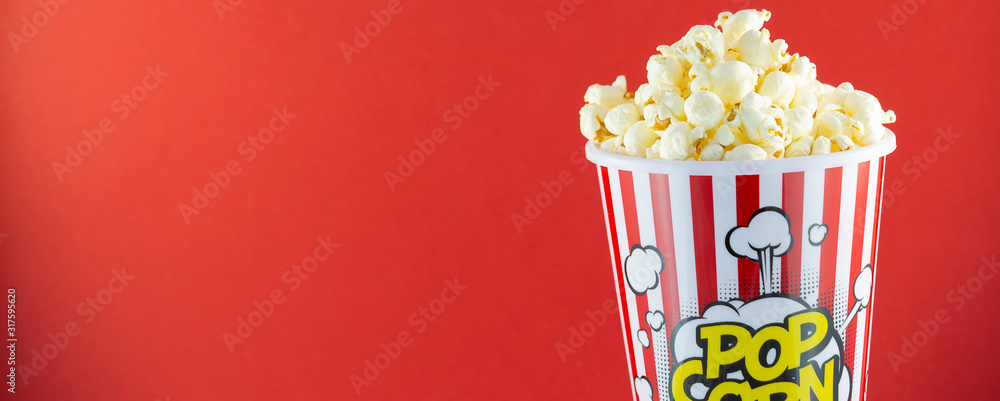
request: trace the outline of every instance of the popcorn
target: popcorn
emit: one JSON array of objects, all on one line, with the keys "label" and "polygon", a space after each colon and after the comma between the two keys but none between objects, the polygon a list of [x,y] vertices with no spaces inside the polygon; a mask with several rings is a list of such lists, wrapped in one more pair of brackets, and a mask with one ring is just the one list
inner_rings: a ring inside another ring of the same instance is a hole
[{"label": "popcorn", "polygon": [[816,137],[813,143],[810,155],[816,155],[827,154],[831,152],[832,148],[832,144],[830,139],[824,136]]},{"label": "popcorn", "polygon": [[629,128],[623,136],[623,144],[629,156],[646,157],[646,150],[652,146],[652,144],[661,138],[643,121],[639,121]]},{"label": "popcorn", "polygon": [[691,125],[685,122],[678,122],[670,125],[661,135],[661,142],[659,148],[660,158],[667,160],[683,160],[689,158],[697,152],[697,141],[706,137],[705,130],[699,127],[693,129]]},{"label": "popcorn", "polygon": [[690,64],[705,64],[711,66],[721,59],[726,52],[726,45],[721,32],[714,27],[706,25],[698,25],[691,28],[685,36],[676,44],[676,48],[686,59]]},{"label": "popcorn", "polygon": [[818,109],[818,99],[815,93],[807,88],[799,87],[796,91],[795,95],[788,107],[795,108],[803,107],[808,110],[810,116],[814,115]]},{"label": "popcorn", "polygon": [[672,57],[661,55],[652,55],[647,63],[647,78],[650,84],[655,85],[671,85],[679,87],[685,85],[684,69],[683,65],[676,59]]},{"label": "popcorn", "polygon": [[606,152],[650,159],[717,161],[774,159],[818,155],[850,150],[879,142],[885,135],[884,124],[894,123],[897,115],[891,110],[884,110],[876,97],[845,82],[835,87],[818,81],[816,65],[807,57],[788,53],[788,44],[782,39],[772,40],[764,24],[772,15],[766,10],[742,10],[735,13],[724,12],[719,14],[714,26],[696,25],[673,45],[660,45],[647,62],[647,83],[640,84],[634,93],[628,92],[625,77],[620,75],[611,85],[590,85],[584,96],[585,104],[580,111],[580,126],[582,134]]},{"label": "popcorn", "polygon": [[700,153],[700,160],[705,161],[721,161],[725,152],[724,148],[721,144],[717,143],[712,143],[705,146]]},{"label": "popcorn", "polygon": [[731,108],[735,104],[739,102],[749,93],[753,92],[757,82],[757,77],[749,65],[741,61],[723,61],[708,69],[703,65],[693,66],[689,75],[692,75],[691,90],[708,90],[714,92],[724,103],[727,108]]},{"label": "popcorn", "polygon": [[727,12],[720,13],[714,26],[721,28],[723,33],[726,44],[730,48],[736,48],[738,40],[742,37],[744,33],[750,30],[760,30],[763,26],[764,22],[770,19],[771,13],[766,10],[759,11],[750,9],[737,11],[735,14]]},{"label": "popcorn", "polygon": [[812,118],[813,112],[808,109],[804,106],[800,106],[789,109],[784,112],[784,117],[787,122],[786,137],[792,141],[795,141],[804,136],[810,137],[813,130],[814,119]]},{"label": "popcorn", "polygon": [[619,105],[610,110],[607,114],[604,120],[605,126],[613,135],[624,135],[627,130],[637,122],[643,120],[642,116],[635,104],[628,102]]},{"label": "popcorn", "polygon": [[723,158],[724,161],[743,160],[763,160],[767,158],[768,154],[766,150],[754,144],[743,144],[727,152]]},{"label": "popcorn", "polygon": [[[884,132],[883,121],[884,123],[884,115],[879,107],[878,109],[866,109],[855,114],[850,123],[851,136],[853,140],[862,145],[869,145],[878,141],[883,136]],[[894,119],[894,113],[891,118]]]},{"label": "popcorn", "polygon": [[784,109],[788,108],[796,93],[796,88],[794,78],[788,73],[781,71],[774,71],[767,74],[763,81],[760,90],[760,94],[768,97],[772,100],[773,104],[777,105]]},{"label": "popcorn", "polygon": [[717,128],[718,129],[714,136],[714,138],[720,145],[724,146],[728,146],[732,144],[736,139],[735,135],[732,132],[728,125],[724,124]]},{"label": "popcorn", "polygon": [[815,131],[816,135],[826,137],[828,138],[837,135],[843,134],[847,128],[850,122],[849,117],[838,111],[826,111],[817,116],[814,123]]},{"label": "popcorn", "polygon": [[816,79],[816,68],[815,64],[811,63],[808,58],[809,57],[797,57],[788,65],[789,73],[795,80],[796,84],[796,88],[801,88],[815,81]]},{"label": "popcorn", "polygon": [[709,91],[699,90],[694,92],[685,100],[684,107],[684,111],[688,118],[688,122],[695,126],[701,127],[705,129],[711,129],[716,127],[720,124],[725,113],[725,108],[721,99],[716,95]]},{"label": "popcorn", "polygon": [[792,57],[787,54],[788,46],[784,40],[779,39],[771,43],[771,33],[764,29],[758,30],[750,30],[743,33],[736,45],[736,51],[739,55],[740,59],[744,62],[763,71],[770,71],[787,62]]},{"label": "popcorn", "polygon": [[810,155],[813,144],[813,138],[810,136],[803,136],[791,143],[786,148],[784,156],[785,158],[805,156]]},{"label": "popcorn", "polygon": [[853,116],[857,113],[867,110],[876,111],[881,114],[882,108],[877,98],[863,91],[854,90],[846,94],[843,101],[843,107],[849,116]]},{"label": "popcorn", "polygon": [[830,137],[831,145],[832,145],[831,152],[854,149],[855,145],[854,142],[851,138],[846,135],[837,135]]},{"label": "popcorn", "polygon": [[596,104],[586,104],[580,111],[580,120],[581,130],[586,137],[590,140],[597,140],[602,131],[606,131],[603,122],[608,111],[608,110],[601,106]]}]

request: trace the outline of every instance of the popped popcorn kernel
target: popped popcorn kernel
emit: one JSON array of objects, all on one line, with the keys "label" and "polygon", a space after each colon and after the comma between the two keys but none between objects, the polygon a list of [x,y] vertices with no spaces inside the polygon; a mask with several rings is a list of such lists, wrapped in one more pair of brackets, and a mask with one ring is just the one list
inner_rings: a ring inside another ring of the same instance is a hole
[{"label": "popped popcorn kernel", "polygon": [[717,128],[725,114],[725,108],[721,99],[716,95],[709,91],[699,90],[693,92],[685,101],[684,106],[684,110],[689,122],[693,125],[707,129]]},{"label": "popped popcorn kernel", "polygon": [[772,16],[768,10],[746,10],[719,13],[714,25],[695,25],[673,44],[656,46],[657,53],[650,56],[646,63],[647,80],[633,92],[628,91],[625,76],[618,76],[611,85],[594,84],[587,88],[580,114],[580,132],[604,152],[650,159],[715,161],[726,160],[760,160],[809,156],[845,151],[878,143],[887,135],[884,125],[897,121],[895,111],[883,109],[879,99],[845,81],[836,86],[817,81],[817,67],[808,57],[788,52],[789,46],[784,39],[773,39],[764,25]]},{"label": "popped popcorn kernel", "polygon": [[604,120],[605,126],[612,134],[620,136],[625,134],[626,130],[639,121],[643,119],[637,107],[632,103],[623,103],[611,109],[607,114]]},{"label": "popped popcorn kernel", "polygon": [[646,157],[646,150],[652,146],[654,142],[660,139],[658,135],[643,121],[639,121],[629,128],[623,136],[623,145],[630,156],[641,157]]},{"label": "popped popcorn kernel", "polygon": [[743,160],[764,160],[768,157],[768,152],[759,146],[752,144],[743,144],[725,153],[723,159],[724,161]]}]

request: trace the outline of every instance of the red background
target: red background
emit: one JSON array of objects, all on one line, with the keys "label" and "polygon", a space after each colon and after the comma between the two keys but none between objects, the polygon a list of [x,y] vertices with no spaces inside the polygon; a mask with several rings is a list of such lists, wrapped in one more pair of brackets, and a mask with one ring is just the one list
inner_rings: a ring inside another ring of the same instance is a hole
[{"label": "red background", "polygon": [[[774,12],[767,29],[818,65],[819,79],[832,85],[846,80],[873,94],[898,115],[899,149],[887,161],[886,186],[899,181],[893,201],[885,200],[869,398],[987,400],[1000,386],[990,371],[1000,351],[996,335],[1000,282],[973,280],[982,261],[998,253],[998,138],[989,122],[996,116],[997,2],[913,2],[886,36],[879,29],[905,1],[805,2],[724,1],[708,2],[582,2],[552,27],[545,12],[559,12],[560,1],[518,2],[402,1],[402,10],[348,63],[341,49],[386,1],[241,3],[220,17],[210,0],[150,2],[69,1],[26,43],[0,45],[0,181],[0,285],[17,288],[18,363],[24,365],[70,322],[81,330],[37,375],[17,383],[15,400],[372,399],[631,399],[620,325],[614,317],[563,362],[555,348],[615,294],[597,181],[592,166],[580,171],[571,156],[582,147],[577,114],[586,85],[627,74],[631,90],[645,79],[644,64],[657,45],[674,43],[692,24],[713,22],[718,11],[754,7]],[[231,354],[223,337],[275,290],[283,291],[285,301]],[[116,127],[74,170],[58,179],[51,167],[105,117]],[[234,159],[241,172],[187,224],[178,207]],[[269,124],[272,109],[285,107],[296,118],[250,163],[239,151],[240,143]],[[350,380],[405,330],[413,341],[357,396]],[[520,234],[511,219],[565,170],[574,179]],[[384,177],[440,126],[447,137],[392,191]],[[293,292],[281,275],[313,253],[319,236],[341,245]],[[111,102],[142,83],[148,65],[170,74],[122,121]],[[77,306],[100,294],[120,267],[136,277],[89,324]],[[451,278],[468,287],[420,334],[409,316],[430,305]],[[501,85],[455,128],[443,113],[476,92],[478,76],[491,77]],[[0,33],[17,32],[41,7],[36,0],[9,0],[0,5]],[[949,318],[904,364],[889,362],[939,309]],[[962,309],[948,294],[971,279],[977,291]],[[932,150],[940,128],[961,136],[944,152]],[[918,177],[912,159],[920,155],[935,159]]]}]

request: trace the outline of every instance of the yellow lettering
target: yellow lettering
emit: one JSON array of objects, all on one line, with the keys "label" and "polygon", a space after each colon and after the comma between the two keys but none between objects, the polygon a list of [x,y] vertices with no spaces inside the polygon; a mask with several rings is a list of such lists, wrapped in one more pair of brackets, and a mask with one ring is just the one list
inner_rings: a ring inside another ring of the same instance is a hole
[{"label": "yellow lettering", "polygon": [[[798,366],[798,360],[795,352],[794,339],[790,332],[779,326],[769,326],[759,331],[754,335],[749,347],[754,353],[747,356],[745,360],[746,367],[750,377],[763,382],[771,381],[776,379],[789,369],[793,369]],[[765,366],[761,359],[766,359],[767,353],[763,347],[768,342],[772,340],[778,342],[778,348],[774,350],[777,358],[771,366]]]},{"label": "yellow lettering", "polygon": [[823,365],[823,378],[822,382],[819,378],[814,365],[810,364],[799,369],[799,400],[812,400],[810,393],[814,395],[818,401],[834,401],[834,391],[836,384],[834,379],[835,365],[835,359],[831,359]]},{"label": "yellow lettering", "polygon": [[[788,317],[788,321],[789,331],[796,342],[794,358],[796,366],[802,363],[802,355],[820,345],[829,333],[829,320],[825,315],[819,312],[806,312]],[[811,335],[807,335],[803,329],[806,324],[815,326],[815,330]]]},{"label": "yellow lettering", "polygon": [[799,386],[791,382],[775,382],[760,386],[754,389],[752,397],[746,397],[742,399],[745,401],[755,400],[764,401],[771,401],[773,395],[781,394],[785,394],[784,400],[793,401],[798,400]]},{"label": "yellow lettering", "polygon": [[683,363],[676,368],[673,377],[671,385],[671,392],[675,401],[694,401],[689,398],[685,387],[685,383],[689,377],[690,377],[702,374],[703,362],[699,359],[692,359]]},{"label": "yellow lettering", "polygon": [[[714,379],[720,377],[720,367],[730,365],[744,358],[746,344],[750,342],[752,337],[750,332],[745,328],[739,325],[721,324],[720,325],[704,326],[699,329],[700,339],[705,341],[706,359],[707,364],[705,372],[706,379]],[[723,351],[723,337],[727,337],[735,339],[736,343],[731,347]]]},{"label": "yellow lettering", "polygon": [[748,401],[755,400],[751,397],[754,392],[749,383],[750,382],[736,382],[728,381],[720,384],[710,391],[708,401],[721,401],[727,395],[735,395],[739,396],[741,400]]}]

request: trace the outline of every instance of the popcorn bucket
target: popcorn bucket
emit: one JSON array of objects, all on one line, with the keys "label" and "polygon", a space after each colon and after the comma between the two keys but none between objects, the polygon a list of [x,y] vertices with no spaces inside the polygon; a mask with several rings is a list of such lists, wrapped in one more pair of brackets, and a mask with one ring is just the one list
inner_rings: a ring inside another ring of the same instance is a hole
[{"label": "popcorn bucket", "polygon": [[885,157],[895,149],[895,136],[888,129],[882,142],[834,154],[760,161],[661,161],[621,156],[599,151],[592,143],[586,146],[586,157],[598,166],[633,394],[637,400],[707,401],[739,396],[744,400],[769,399],[837,401],[864,400],[872,319],[881,192]]}]

